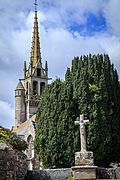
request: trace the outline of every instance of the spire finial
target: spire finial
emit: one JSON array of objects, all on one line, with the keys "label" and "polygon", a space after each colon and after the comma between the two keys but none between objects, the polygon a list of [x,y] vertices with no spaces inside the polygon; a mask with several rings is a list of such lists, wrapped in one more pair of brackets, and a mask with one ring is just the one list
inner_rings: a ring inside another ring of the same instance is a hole
[{"label": "spire finial", "polygon": [[34,2],[35,8],[35,12],[37,12],[37,8],[38,4],[37,5],[37,0],[35,0],[35,4]]}]

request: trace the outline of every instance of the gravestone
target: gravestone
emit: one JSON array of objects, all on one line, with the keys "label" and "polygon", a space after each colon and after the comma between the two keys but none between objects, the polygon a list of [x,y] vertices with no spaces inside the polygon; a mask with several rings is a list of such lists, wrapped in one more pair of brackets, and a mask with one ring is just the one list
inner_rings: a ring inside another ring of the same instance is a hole
[{"label": "gravestone", "polygon": [[83,114],[78,118],[77,117],[77,121],[75,121],[75,125],[79,125],[80,127],[80,138],[81,150],[80,152],[76,152],[75,155],[75,165],[76,166],[72,167],[73,177],[74,175],[74,180],[89,179],[96,179],[96,168],[98,167],[94,166],[94,163],[93,152],[89,151],[87,151],[86,144],[86,136],[85,125],[89,123],[89,120],[86,120]]}]

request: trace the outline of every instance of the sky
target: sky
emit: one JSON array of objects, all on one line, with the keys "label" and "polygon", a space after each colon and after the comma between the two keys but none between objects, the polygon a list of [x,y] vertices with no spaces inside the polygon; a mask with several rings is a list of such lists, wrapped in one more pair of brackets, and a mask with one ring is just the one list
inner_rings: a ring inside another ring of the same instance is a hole
[{"label": "sky", "polygon": [[[104,53],[109,55],[111,60],[118,72],[118,75],[120,75],[120,8],[120,0],[51,0],[38,0],[38,8],[40,39],[43,66],[46,60],[48,61],[49,72],[49,76],[54,80],[56,77],[64,79],[64,75],[67,68],[71,66],[71,62],[73,57],[82,55]],[[25,59],[29,65],[30,56],[30,52],[33,28],[34,16],[34,0],[0,0],[0,70],[0,125],[5,127],[10,128],[14,125],[14,91],[18,82],[18,78],[23,78],[23,66]]]}]

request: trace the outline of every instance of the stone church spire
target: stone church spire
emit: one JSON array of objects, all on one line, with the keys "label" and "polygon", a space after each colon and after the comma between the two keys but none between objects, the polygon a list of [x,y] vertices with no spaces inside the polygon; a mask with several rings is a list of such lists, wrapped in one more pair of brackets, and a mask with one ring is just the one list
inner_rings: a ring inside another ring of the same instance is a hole
[{"label": "stone church spire", "polygon": [[33,0],[35,1],[35,13],[34,20],[33,33],[32,42],[31,53],[28,67],[25,60],[24,65],[24,78],[20,79],[15,90],[15,126],[12,131],[16,132],[16,134],[24,139],[28,144],[28,148],[26,152],[28,159],[29,167],[30,171],[34,165],[36,169],[36,167],[35,162],[36,158],[34,153],[33,142],[35,138],[35,124],[36,114],[41,97],[42,94],[44,90],[48,83],[49,78],[48,77],[48,65],[46,60],[45,67],[42,66],[40,47],[39,32],[38,20],[37,13],[37,0]]},{"label": "stone church spire", "polygon": [[15,96],[16,106],[16,124],[18,124],[22,123],[30,118],[36,113],[40,99],[40,97],[44,90],[46,85],[48,84],[48,80],[51,78],[48,78],[48,65],[46,61],[45,66],[43,68],[41,59],[42,60],[41,56],[40,47],[39,30],[37,12],[37,0],[35,0],[35,12],[34,21],[33,32],[32,43],[30,60],[28,68],[27,67],[26,62],[24,62],[24,78],[22,79],[20,79],[24,81],[24,85],[20,80],[19,85],[23,86],[23,89],[19,89],[17,88],[15,92],[16,92]]},{"label": "stone church spire", "polygon": [[35,0],[35,15],[34,20],[33,35],[32,40],[31,55],[30,61],[31,63],[31,69],[34,70],[39,61],[40,65],[42,63],[41,60],[41,54],[40,47],[39,32],[38,22],[37,11],[37,7],[36,9],[37,4]]}]

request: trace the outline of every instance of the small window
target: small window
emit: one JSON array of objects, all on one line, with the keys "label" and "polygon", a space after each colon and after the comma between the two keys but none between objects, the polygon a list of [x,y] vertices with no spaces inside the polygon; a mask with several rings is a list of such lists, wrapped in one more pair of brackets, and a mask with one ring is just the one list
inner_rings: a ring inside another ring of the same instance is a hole
[{"label": "small window", "polygon": [[38,82],[37,81],[33,81],[33,92],[34,96],[36,94],[38,94]]},{"label": "small window", "polygon": [[15,91],[15,95],[18,96],[18,91]]},{"label": "small window", "polygon": [[40,93],[41,95],[44,90],[45,88],[45,82],[41,82],[40,85]]},{"label": "small window", "polygon": [[28,90],[28,81],[26,84],[26,90]]},{"label": "small window", "polygon": [[41,76],[41,69],[39,68],[37,68],[37,76]]}]

